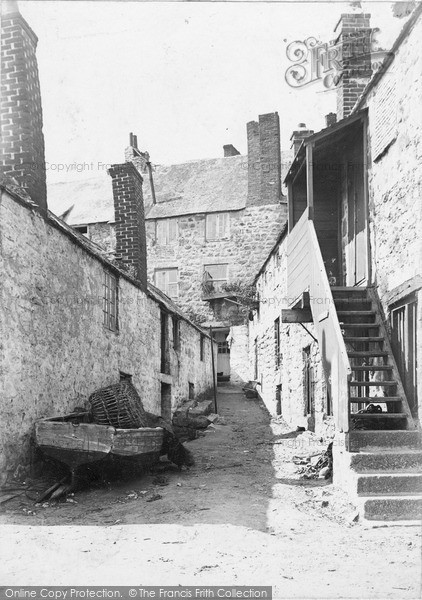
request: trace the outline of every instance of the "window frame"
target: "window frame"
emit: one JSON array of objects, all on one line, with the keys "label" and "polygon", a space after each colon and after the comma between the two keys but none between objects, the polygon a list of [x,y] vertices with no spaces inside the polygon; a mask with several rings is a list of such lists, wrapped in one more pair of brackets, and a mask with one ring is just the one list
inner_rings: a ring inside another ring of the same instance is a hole
[{"label": "window frame", "polygon": [[118,332],[119,328],[118,311],[119,291],[118,276],[105,268],[103,271],[103,325],[105,329],[114,332]]},{"label": "window frame", "polygon": [[[163,268],[159,267],[154,269],[154,283],[158,289],[159,289],[164,293],[171,299],[179,299],[179,271],[178,267],[171,267]],[[174,282],[167,281],[165,284],[165,290],[160,286],[157,281],[157,273],[168,273],[176,271],[176,281]],[[177,293],[174,295],[170,295],[169,290],[169,285],[175,285]]]},{"label": "window frame", "polygon": [[276,370],[279,370],[281,365],[281,360],[282,356],[281,351],[281,336],[280,317],[277,317],[274,321],[274,350],[275,366]]},{"label": "window frame", "polygon": [[[155,240],[157,245],[164,246],[174,246],[178,244],[179,233],[178,222],[178,218],[166,218],[164,219],[157,219],[155,222]],[[158,232],[159,230],[159,224],[164,225],[165,231],[164,240],[160,240]],[[174,223],[175,228],[174,237],[172,238],[170,234],[170,229],[171,223]]]},{"label": "window frame", "polygon": [[[217,241],[225,239],[230,239],[230,212],[226,211],[211,213],[206,214],[205,223],[205,241]],[[211,237],[210,230],[210,220],[215,218],[215,237]],[[221,234],[220,227],[220,222],[223,217],[226,221],[223,231]]]},{"label": "window frame", "polygon": [[[229,264],[227,263],[214,263],[212,264],[204,264],[203,269],[203,280],[206,286],[210,286],[212,285],[213,289],[212,292],[219,292],[222,284],[228,283],[228,274],[229,268],[228,270]],[[225,278],[221,278],[215,279],[217,278],[206,279],[205,276],[207,272],[209,274],[208,267],[225,267]],[[213,286],[215,282],[218,286]]]},{"label": "window frame", "polygon": [[173,344],[173,349],[176,351],[180,350],[180,319],[174,315],[172,317],[172,322]]},{"label": "window frame", "polygon": [[200,336],[200,361],[204,362],[205,358],[205,335],[201,333]]}]

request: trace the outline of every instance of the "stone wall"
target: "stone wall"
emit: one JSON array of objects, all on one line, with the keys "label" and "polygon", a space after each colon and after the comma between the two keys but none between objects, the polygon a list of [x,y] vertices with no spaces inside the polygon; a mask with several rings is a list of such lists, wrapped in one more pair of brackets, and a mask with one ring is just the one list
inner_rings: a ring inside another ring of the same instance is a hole
[{"label": "stone wall", "polygon": [[205,264],[228,264],[228,282],[236,282],[249,283],[271,250],[286,220],[286,205],[282,203],[250,208],[230,212],[230,237],[215,241],[207,241],[205,234],[206,214],[201,214],[182,216],[178,218],[179,239],[175,245],[167,246],[157,245],[155,237],[155,220],[146,220],[148,261],[148,270],[149,280],[154,281],[154,269],[177,267],[179,271],[179,297],[176,302],[185,310],[190,310],[213,318],[208,304],[203,302],[201,284]]},{"label": "stone wall", "polygon": [[[325,434],[333,428],[332,418],[327,415],[325,380],[317,342],[298,324],[282,324],[281,319],[281,309],[287,307],[286,264],[286,238],[284,238],[273,251],[257,280],[257,290],[260,300],[259,312],[254,311],[254,320],[249,322],[249,379],[255,379],[255,344],[257,344],[258,368],[259,393],[268,409],[274,416],[277,412],[276,395],[277,386],[281,384],[281,415],[294,428],[300,425],[314,430],[319,434]],[[315,415],[313,420],[306,412],[303,350],[309,348],[314,377]],[[279,365],[277,367],[274,330],[274,321],[280,318],[280,354]],[[310,322],[306,327],[314,336],[313,326]]]},{"label": "stone wall", "polygon": [[[422,56],[420,50],[420,40],[422,36],[422,20],[420,17],[414,28],[396,51],[394,60],[376,86],[370,92],[365,103],[368,108],[369,125],[368,132],[369,219],[373,278],[388,318],[391,298],[398,300],[411,290],[421,288],[417,283],[421,273],[422,249],[421,245],[422,215],[421,207],[422,199],[422,113],[420,105],[422,94]],[[383,150],[383,154],[376,156],[379,149],[375,133],[376,120],[380,110],[379,99],[384,87],[389,86],[387,102],[390,102],[389,117],[395,120],[384,123],[392,125],[391,141]],[[419,290],[417,337],[419,358],[422,356],[422,297]],[[422,376],[418,381],[419,414],[422,414]]]},{"label": "stone wall", "polygon": [[19,201],[6,192],[2,192],[0,207],[0,265],[2,276],[0,311],[0,419],[3,425],[0,452],[0,471],[5,477],[18,463],[27,464],[30,435],[35,419],[62,414],[86,403],[89,395],[96,389],[119,381],[119,372],[130,373],[148,411],[161,414],[161,380],[172,384],[172,408],[189,396],[189,382],[194,383],[196,395],[205,393],[212,384],[210,339],[206,336],[204,361],[200,360],[200,331],[185,320],[180,321],[180,347],[178,351],[173,349],[171,324],[169,323],[170,375],[160,375],[160,304],[150,291],[146,293],[123,273],[115,269],[118,280],[118,332],[110,331],[103,326],[103,292],[104,270],[113,270],[113,265],[90,251],[84,238],[52,218],[46,219],[23,201]]}]

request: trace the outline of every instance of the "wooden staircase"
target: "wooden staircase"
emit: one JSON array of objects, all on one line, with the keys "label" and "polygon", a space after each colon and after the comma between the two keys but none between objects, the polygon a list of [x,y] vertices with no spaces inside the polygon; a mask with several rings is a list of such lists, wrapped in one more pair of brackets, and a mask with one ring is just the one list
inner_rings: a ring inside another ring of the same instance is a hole
[{"label": "wooden staircase", "polygon": [[373,288],[350,287],[333,287],[331,290],[351,370],[348,386],[349,423],[348,446],[353,483],[364,517],[369,520],[410,520],[419,519],[422,513],[422,460],[421,433],[416,421],[412,416],[406,396],[392,351],[379,300]]}]

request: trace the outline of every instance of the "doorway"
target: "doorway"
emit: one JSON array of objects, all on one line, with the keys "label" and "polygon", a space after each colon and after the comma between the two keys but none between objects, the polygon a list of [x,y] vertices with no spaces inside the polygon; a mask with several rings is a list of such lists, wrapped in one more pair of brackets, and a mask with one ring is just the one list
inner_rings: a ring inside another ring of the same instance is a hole
[{"label": "doorway", "polygon": [[309,346],[303,349],[304,373],[304,414],[307,418],[308,424],[308,430],[315,431],[315,385],[314,368],[311,357],[311,347]]},{"label": "doorway", "polygon": [[161,416],[167,423],[171,423],[172,418],[171,409],[171,384],[161,383]]},{"label": "doorway", "polygon": [[346,166],[347,174],[347,219],[348,225],[347,238],[345,250],[346,270],[346,286],[352,286],[361,285],[367,283],[367,230],[366,207],[364,181],[365,176],[362,156],[354,152],[352,160],[348,162]]},{"label": "doorway", "polygon": [[217,376],[218,380],[223,381],[228,381],[230,378],[230,347],[227,339],[229,332],[228,328],[227,330],[214,331],[214,338],[217,343],[218,347],[217,360]]}]

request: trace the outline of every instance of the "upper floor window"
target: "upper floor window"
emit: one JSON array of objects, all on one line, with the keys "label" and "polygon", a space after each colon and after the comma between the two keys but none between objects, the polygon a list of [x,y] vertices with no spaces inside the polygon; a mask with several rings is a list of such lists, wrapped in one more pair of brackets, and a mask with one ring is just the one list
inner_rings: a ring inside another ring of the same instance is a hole
[{"label": "upper floor window", "polygon": [[178,298],[179,293],[178,286],[178,268],[171,268],[167,269],[155,269],[155,285],[171,298]]},{"label": "upper floor window", "polygon": [[223,284],[227,283],[227,278],[228,264],[214,264],[212,265],[204,265],[204,274],[203,279],[207,289],[207,291],[212,292],[222,291],[221,290]]},{"label": "upper floor window", "polygon": [[230,237],[230,213],[213,213],[206,215],[206,240],[218,240],[224,238]]},{"label": "upper floor window", "polygon": [[103,289],[103,323],[106,328],[112,331],[117,331],[118,322],[117,319],[117,309],[118,295],[117,278],[111,272],[104,270]]},{"label": "upper floor window", "polygon": [[274,322],[274,343],[275,361],[275,365],[277,369],[281,366],[281,361],[282,357],[281,353],[280,326],[280,318],[278,317]]},{"label": "upper floor window", "polygon": [[180,349],[180,321],[177,317],[173,316],[172,325],[173,323],[173,348],[176,350]]},{"label": "upper floor window", "polygon": [[162,245],[173,245],[177,243],[178,237],[178,223],[177,219],[159,219],[156,223],[156,240],[157,244]]}]

